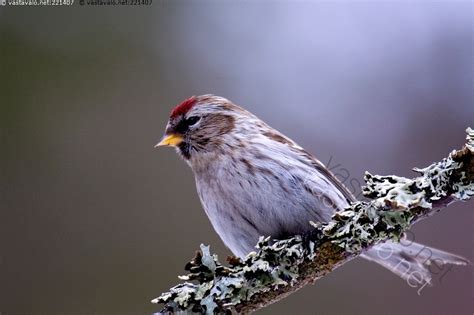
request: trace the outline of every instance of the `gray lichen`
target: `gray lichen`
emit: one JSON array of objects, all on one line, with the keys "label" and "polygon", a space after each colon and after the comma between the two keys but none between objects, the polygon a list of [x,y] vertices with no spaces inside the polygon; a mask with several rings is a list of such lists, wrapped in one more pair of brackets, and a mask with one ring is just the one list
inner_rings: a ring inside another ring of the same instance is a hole
[{"label": "gray lichen", "polygon": [[364,250],[376,244],[390,239],[399,240],[403,234],[415,221],[432,213],[435,208],[456,200],[468,200],[474,193],[474,129],[468,128],[467,144],[462,150],[454,151],[446,158],[423,169],[415,169],[421,176],[411,179],[395,176],[365,175],[366,185],[363,190],[364,195],[372,200],[368,202],[356,202],[343,211],[335,214],[330,222],[323,224],[313,224],[314,230],[311,234],[273,242],[268,238],[261,238],[256,247],[258,251],[250,253],[243,261],[235,258],[230,259],[228,267],[220,263],[217,256],[211,254],[208,247],[201,245],[201,250],[185,268],[189,273],[179,278],[185,282],[174,287],[151,302],[166,304],[161,313],[184,311],[209,314],[220,313],[250,312],[279,300],[307,284],[312,282],[358,255]]}]

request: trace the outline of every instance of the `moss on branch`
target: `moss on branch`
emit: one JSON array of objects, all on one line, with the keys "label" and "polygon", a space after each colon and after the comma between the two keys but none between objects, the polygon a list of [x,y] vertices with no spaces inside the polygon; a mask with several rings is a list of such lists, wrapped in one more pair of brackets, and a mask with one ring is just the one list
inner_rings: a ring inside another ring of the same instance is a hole
[{"label": "moss on branch", "polygon": [[413,169],[421,175],[412,179],[394,176],[365,175],[366,185],[363,190],[364,195],[372,200],[365,202],[356,202],[344,210],[335,214],[330,222],[323,224],[312,223],[315,229],[309,234],[271,243],[269,238],[261,238],[257,246],[257,251],[251,253],[242,261],[238,259],[230,259],[228,266],[221,265],[216,255],[211,254],[208,247],[201,245],[201,249],[193,260],[187,264],[185,268],[188,274],[179,278],[185,282],[172,288],[155,299],[151,302],[165,304],[162,314],[181,311],[211,314],[218,313],[249,313],[280,300],[308,284],[317,280],[376,244],[389,240],[398,240],[409,227],[417,221],[435,212],[439,208],[457,200],[468,200],[474,193],[474,129],[468,128],[467,144],[460,150],[451,152],[448,157],[423,169]]}]

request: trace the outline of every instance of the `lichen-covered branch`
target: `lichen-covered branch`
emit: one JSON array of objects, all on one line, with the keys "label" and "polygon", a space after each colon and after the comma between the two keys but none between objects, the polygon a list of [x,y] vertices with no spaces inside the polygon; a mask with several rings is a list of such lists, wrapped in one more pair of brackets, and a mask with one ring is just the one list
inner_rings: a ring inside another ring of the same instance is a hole
[{"label": "lichen-covered branch", "polygon": [[308,284],[317,280],[376,244],[389,240],[399,240],[403,234],[414,222],[435,212],[441,207],[457,200],[468,200],[474,193],[474,129],[468,128],[467,144],[460,150],[451,152],[448,157],[423,169],[415,169],[421,176],[411,179],[395,176],[365,175],[366,185],[363,190],[364,195],[372,200],[367,202],[356,202],[343,211],[335,214],[330,222],[323,224],[313,224],[314,229],[309,235],[299,236],[271,243],[269,238],[261,238],[257,246],[257,252],[252,252],[242,261],[238,259],[229,259],[229,266],[224,266],[218,261],[217,256],[210,253],[208,247],[201,245],[201,249],[193,260],[184,267],[189,273],[179,278],[185,282],[175,286],[151,302],[166,304],[161,313],[184,311],[210,314],[217,313],[249,313],[280,300]]}]

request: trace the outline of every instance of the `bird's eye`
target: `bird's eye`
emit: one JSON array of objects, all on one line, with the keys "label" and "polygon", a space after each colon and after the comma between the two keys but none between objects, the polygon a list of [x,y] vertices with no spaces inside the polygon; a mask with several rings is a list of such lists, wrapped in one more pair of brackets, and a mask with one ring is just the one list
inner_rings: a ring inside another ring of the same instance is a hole
[{"label": "bird's eye", "polygon": [[196,124],[200,119],[200,117],[196,116],[193,116],[189,117],[186,121],[186,122],[188,126],[192,126]]}]

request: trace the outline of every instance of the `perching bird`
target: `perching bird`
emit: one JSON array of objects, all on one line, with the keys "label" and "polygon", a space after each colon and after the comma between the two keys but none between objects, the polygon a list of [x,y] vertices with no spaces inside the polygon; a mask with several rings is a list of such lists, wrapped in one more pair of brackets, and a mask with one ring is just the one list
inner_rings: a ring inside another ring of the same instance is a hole
[{"label": "perching bird", "polygon": [[[356,199],[348,190],[321,162],[290,139],[274,129],[248,111],[221,97],[209,95],[188,98],[172,110],[163,139],[156,146],[173,146],[194,172],[197,189],[202,205],[214,228],[225,244],[236,256],[243,257],[254,249],[260,236],[270,236],[276,240],[306,233],[313,228],[309,222],[328,222],[334,213],[346,207]],[[372,248],[361,256],[383,266],[406,280],[415,271],[419,271],[428,284],[432,278],[428,268],[434,261],[439,266],[446,263],[464,265],[468,261],[459,256],[412,242],[398,243],[389,242]]]}]

